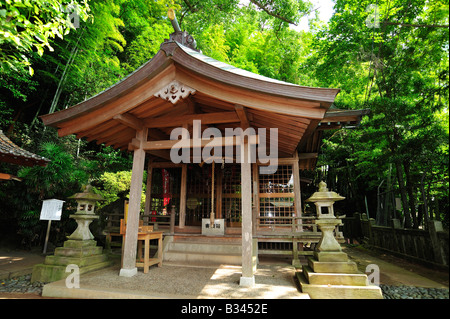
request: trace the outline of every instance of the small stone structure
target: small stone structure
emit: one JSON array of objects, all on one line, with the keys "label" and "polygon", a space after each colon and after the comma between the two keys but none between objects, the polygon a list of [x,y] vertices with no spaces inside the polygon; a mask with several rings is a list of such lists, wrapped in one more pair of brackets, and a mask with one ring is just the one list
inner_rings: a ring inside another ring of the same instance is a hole
[{"label": "small stone structure", "polygon": [[76,194],[68,198],[76,200],[78,204],[76,213],[69,216],[77,221],[78,226],[72,235],[68,236],[68,240],[64,242],[64,246],[56,248],[54,256],[47,256],[43,264],[34,265],[31,281],[48,282],[56,281],[67,277],[71,272],[66,272],[67,265],[75,265],[79,267],[80,274],[110,266],[111,262],[103,251],[102,247],[97,246],[93,236],[89,229],[90,223],[99,217],[94,213],[96,202],[104,199],[99,195],[92,193],[90,185],[85,188],[84,192]]},{"label": "small stone structure", "polygon": [[321,182],[319,185],[319,191],[315,193],[307,201],[315,203],[317,210],[318,219],[315,221],[322,233],[321,239],[314,253],[314,257],[308,257],[308,265],[303,266],[303,271],[296,274],[303,292],[309,294],[312,299],[382,299],[382,294],[381,289],[377,286],[369,284],[367,275],[359,272],[356,263],[349,260],[347,254],[343,252],[340,245],[336,240],[333,233],[337,225],[341,224],[342,221],[334,216],[333,205],[335,201],[345,199],[336,193],[328,190],[325,183]]},{"label": "small stone structure", "polygon": [[202,234],[208,236],[223,236],[225,231],[225,220],[223,219],[215,219],[212,225],[211,221],[208,217],[208,219],[203,218],[205,219],[202,219]]}]

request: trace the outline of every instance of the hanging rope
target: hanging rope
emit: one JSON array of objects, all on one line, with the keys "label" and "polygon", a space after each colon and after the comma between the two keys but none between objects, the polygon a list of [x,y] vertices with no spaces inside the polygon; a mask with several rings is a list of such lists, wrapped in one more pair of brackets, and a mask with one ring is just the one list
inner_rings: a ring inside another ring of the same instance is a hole
[{"label": "hanging rope", "polygon": [[214,212],[214,185],[215,165],[215,161],[213,160],[212,164],[212,168],[211,181],[212,179],[211,186],[211,206],[210,223],[210,227],[213,228],[214,228],[215,213]]}]

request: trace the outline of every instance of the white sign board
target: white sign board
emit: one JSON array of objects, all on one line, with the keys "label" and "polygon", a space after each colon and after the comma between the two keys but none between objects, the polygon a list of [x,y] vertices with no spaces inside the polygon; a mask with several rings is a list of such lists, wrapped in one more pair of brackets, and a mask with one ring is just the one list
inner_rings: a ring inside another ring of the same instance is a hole
[{"label": "white sign board", "polygon": [[43,203],[41,212],[40,216],[40,220],[57,220],[59,221],[61,219],[62,209],[64,201],[55,199],[51,199],[47,200],[44,200]]}]

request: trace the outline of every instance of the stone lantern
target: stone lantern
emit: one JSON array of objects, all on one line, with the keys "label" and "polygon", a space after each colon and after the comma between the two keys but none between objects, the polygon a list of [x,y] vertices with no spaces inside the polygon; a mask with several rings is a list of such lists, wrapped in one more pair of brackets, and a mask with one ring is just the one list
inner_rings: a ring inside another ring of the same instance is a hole
[{"label": "stone lantern", "polygon": [[313,194],[310,198],[305,201],[309,202],[313,202],[316,206],[317,214],[318,219],[329,218],[335,218],[333,204],[334,206],[334,202],[346,199],[335,192],[328,190],[326,183],[322,181],[319,184],[319,190]]},{"label": "stone lantern", "polygon": [[[337,225],[341,223],[341,219],[337,219],[334,214],[334,210],[333,206],[336,201],[346,199],[335,192],[328,190],[326,183],[322,181],[319,184],[319,190],[313,194],[310,198],[305,201],[309,202],[313,202],[316,207],[318,219],[315,221],[322,233],[322,235],[315,253],[316,257],[327,255],[329,257],[334,256],[336,257],[340,255],[341,247],[335,238],[333,233]],[[330,254],[322,254],[324,253],[332,253]]]},{"label": "stone lantern", "polygon": [[68,237],[68,239],[75,240],[91,240],[95,238],[90,231],[89,226],[92,221],[99,218],[95,213],[95,208],[96,202],[104,200],[102,196],[94,193],[91,190],[91,185],[87,185],[85,189],[82,193],[78,193],[73,195],[68,198],[73,199],[77,201],[77,209],[76,213],[69,216],[77,221],[78,226],[74,233]]},{"label": "stone lantern", "polygon": [[77,200],[77,210],[75,214],[70,215],[71,218],[75,219],[78,225],[76,229],[68,238],[64,243],[63,247],[56,247],[54,255],[46,256],[43,264],[34,265],[31,281],[50,282],[65,278],[71,273],[67,271],[69,265],[71,267],[77,266],[80,274],[110,266],[112,263],[107,254],[103,253],[103,247],[98,246],[89,228],[92,221],[99,218],[95,213],[95,206],[97,201],[103,200],[103,197],[92,192],[89,184],[83,192],[75,194],[68,198]]},{"label": "stone lantern", "polygon": [[302,292],[309,294],[312,299],[320,299],[324,298],[339,299],[372,298],[377,299],[382,298],[381,289],[377,286],[369,284],[367,275],[359,272],[356,263],[349,260],[347,254],[343,252],[341,247],[334,235],[334,231],[337,225],[341,224],[342,220],[335,217],[333,206],[335,202],[345,198],[334,192],[328,190],[326,183],[322,182],[319,185],[319,190],[305,201],[312,202],[316,205],[318,219],[314,220],[321,232],[321,238],[314,252],[314,256],[308,258],[308,265],[304,265],[301,272],[296,273],[299,281]]}]

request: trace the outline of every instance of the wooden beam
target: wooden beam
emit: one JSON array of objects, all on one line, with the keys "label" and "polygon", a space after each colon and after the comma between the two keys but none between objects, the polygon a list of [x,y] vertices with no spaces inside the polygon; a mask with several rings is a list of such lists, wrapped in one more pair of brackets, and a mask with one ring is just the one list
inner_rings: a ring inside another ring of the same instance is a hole
[{"label": "wooden beam", "polygon": [[0,180],[11,180],[22,181],[22,178],[17,177],[13,175],[5,173],[0,173]]},{"label": "wooden beam", "polygon": [[146,151],[146,153],[147,153],[154,156],[167,160],[171,161],[170,155],[170,151],[166,150],[154,150],[150,151]]},{"label": "wooden beam", "polygon": [[307,159],[313,159],[318,157],[318,153],[302,153],[298,154],[298,156],[299,161],[300,160]]},{"label": "wooden beam", "polygon": [[139,149],[141,145],[141,141],[139,139],[135,138],[133,138],[129,144],[128,146],[128,150],[132,151],[133,150]]},{"label": "wooden beam", "polygon": [[192,96],[190,96],[184,100],[187,106],[188,110],[188,114],[193,114],[197,113],[198,108],[196,104],[192,98]]},{"label": "wooden beam", "polygon": [[239,105],[235,105],[235,110],[239,119],[240,120],[242,129],[244,130],[248,128],[250,126],[246,110],[243,106]]},{"label": "wooden beam", "polygon": [[136,130],[142,130],[144,126],[142,120],[130,114],[126,113],[122,114],[114,115],[113,119],[123,124]]},{"label": "wooden beam", "polygon": [[[211,147],[226,146],[231,146],[240,145],[240,137],[234,136],[229,136],[231,137],[226,137],[210,139],[201,139],[195,140],[191,139],[175,140],[171,140],[149,141],[143,143],[143,149],[146,151],[160,150],[171,149],[174,147],[181,148],[191,148],[194,146],[194,142],[197,147],[203,147],[207,146]],[[259,144],[259,135],[254,135],[249,137],[249,144]],[[130,147],[133,148],[137,145],[137,140],[136,142],[134,138],[130,144]]]},{"label": "wooden beam", "polygon": [[152,166],[154,167],[152,168],[179,168],[183,166],[185,164],[180,163],[166,162],[153,162]]},{"label": "wooden beam", "polygon": [[193,114],[179,115],[181,116],[167,116],[156,118],[148,119],[144,121],[144,125],[149,128],[175,127],[180,127],[186,123],[191,123],[195,120],[201,120],[203,125],[204,124],[231,123],[235,122],[239,122],[239,118],[235,112],[219,112],[215,113]]}]

